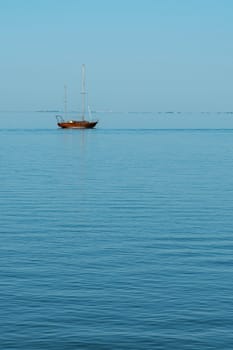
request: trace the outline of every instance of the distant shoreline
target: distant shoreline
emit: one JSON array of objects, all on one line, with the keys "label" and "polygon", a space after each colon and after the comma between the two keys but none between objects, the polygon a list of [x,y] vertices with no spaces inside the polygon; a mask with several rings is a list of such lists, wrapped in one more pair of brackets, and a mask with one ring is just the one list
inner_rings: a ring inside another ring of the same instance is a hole
[{"label": "distant shoreline", "polygon": [[[107,114],[105,113],[112,114],[165,114],[169,115],[176,114],[197,114],[195,113],[204,114],[226,114],[230,115],[233,114],[233,111],[122,111],[102,110],[93,110],[92,112],[93,114],[100,113]],[[62,114],[65,112],[62,110],[58,110],[54,109],[42,110],[0,110],[0,113],[58,113]],[[82,112],[80,111],[73,110],[66,112],[69,114],[75,113],[79,114]]]}]

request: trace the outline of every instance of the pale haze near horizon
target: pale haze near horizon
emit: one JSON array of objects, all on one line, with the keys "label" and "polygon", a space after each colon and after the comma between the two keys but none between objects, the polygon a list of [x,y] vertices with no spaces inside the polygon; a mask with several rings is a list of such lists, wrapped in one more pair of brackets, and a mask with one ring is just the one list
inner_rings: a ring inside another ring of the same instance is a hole
[{"label": "pale haze near horizon", "polygon": [[0,110],[16,110],[59,109],[63,108],[64,92],[64,83],[68,89],[68,106],[70,110],[79,109],[81,104],[81,65],[85,62],[87,75],[87,85],[89,101],[94,110],[129,111],[233,111],[232,85],[233,67],[233,23],[232,19],[233,1],[227,0],[137,0],[99,1],[59,0],[10,0],[6,1],[0,0],[0,37],[1,41],[0,90]]}]

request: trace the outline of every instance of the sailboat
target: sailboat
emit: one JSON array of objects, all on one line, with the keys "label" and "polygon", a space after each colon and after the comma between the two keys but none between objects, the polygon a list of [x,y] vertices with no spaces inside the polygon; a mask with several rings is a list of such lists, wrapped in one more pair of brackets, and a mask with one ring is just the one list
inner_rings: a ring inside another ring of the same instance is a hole
[{"label": "sailboat", "polygon": [[[82,92],[81,90],[82,98],[82,115],[80,120],[64,120],[62,116],[58,115],[56,117],[57,121],[57,125],[62,128],[82,129],[87,129],[94,128],[98,122],[99,121],[89,121],[85,119],[86,95],[87,93],[85,87],[85,66],[83,63],[82,68]],[[66,115],[67,107],[66,109],[67,102],[66,89],[66,85],[65,87],[65,113]]]}]

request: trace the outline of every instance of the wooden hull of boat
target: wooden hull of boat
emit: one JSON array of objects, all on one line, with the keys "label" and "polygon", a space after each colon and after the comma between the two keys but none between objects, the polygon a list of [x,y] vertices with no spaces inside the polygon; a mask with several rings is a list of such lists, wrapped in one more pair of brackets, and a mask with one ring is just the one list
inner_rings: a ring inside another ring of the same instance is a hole
[{"label": "wooden hull of boat", "polygon": [[98,122],[99,121],[89,122],[91,121],[87,121],[83,120],[85,121],[73,121],[61,122],[57,123],[58,126],[62,128],[79,129],[87,129],[94,128]]}]

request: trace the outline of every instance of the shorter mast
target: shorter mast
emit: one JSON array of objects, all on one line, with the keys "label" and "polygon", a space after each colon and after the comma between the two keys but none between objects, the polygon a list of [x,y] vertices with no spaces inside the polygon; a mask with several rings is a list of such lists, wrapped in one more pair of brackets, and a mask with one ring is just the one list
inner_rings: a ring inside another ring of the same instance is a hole
[{"label": "shorter mast", "polygon": [[85,78],[85,64],[83,64],[82,67],[82,88],[81,92],[82,98],[82,120],[85,120],[85,116],[86,95],[87,91],[86,93]]}]

